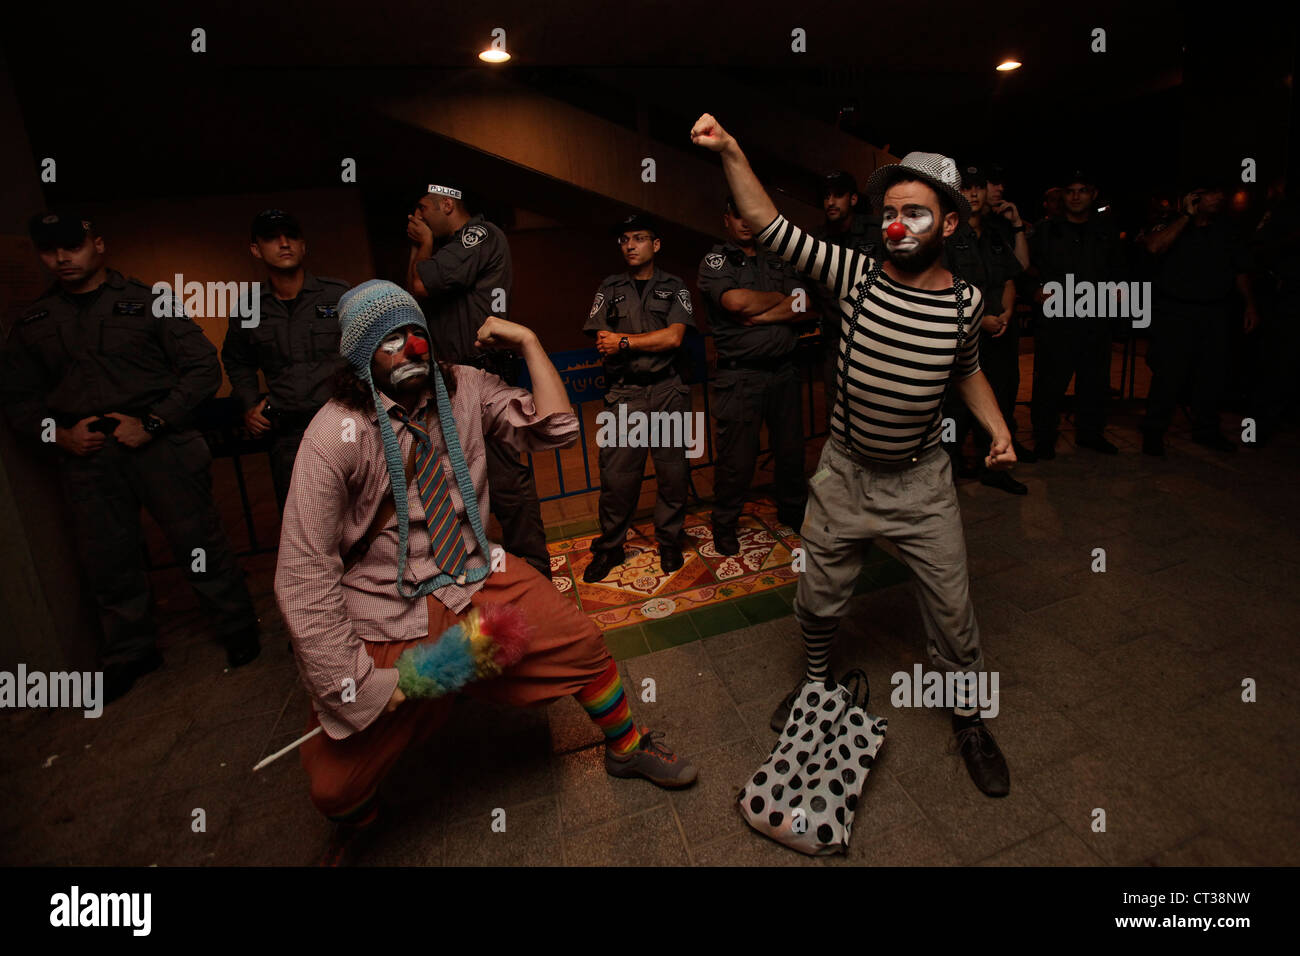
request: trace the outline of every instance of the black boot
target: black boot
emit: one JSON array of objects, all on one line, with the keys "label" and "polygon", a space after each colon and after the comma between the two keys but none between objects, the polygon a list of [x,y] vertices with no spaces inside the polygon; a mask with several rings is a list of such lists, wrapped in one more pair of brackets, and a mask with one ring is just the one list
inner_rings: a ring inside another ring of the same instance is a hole
[{"label": "black boot", "polygon": [[132,687],[138,678],[159,668],[163,662],[162,654],[154,647],[143,656],[134,660],[112,664],[104,668],[104,704],[110,703],[126,694]]},{"label": "black boot", "polygon": [[1108,455],[1117,455],[1119,450],[1117,446],[1105,439],[1103,435],[1099,433],[1078,433],[1076,440],[1077,446],[1090,449]]},{"label": "black boot", "polygon": [[249,663],[258,657],[260,653],[260,639],[257,627],[255,626],[243,632],[227,639],[226,646],[228,665],[233,669]]},{"label": "black boot", "polygon": [[583,574],[583,580],[588,583],[595,583],[604,579],[613,568],[623,563],[625,559],[624,550],[596,552]]},{"label": "black boot", "polygon": [[1026,463],[1035,463],[1038,459],[1037,455],[1030,449],[1013,438],[1013,449],[1017,457],[1018,461]]},{"label": "black boot", "polygon": [[738,553],[740,548],[735,527],[725,528],[713,527],[713,543],[719,554],[730,556]]},{"label": "black boot", "polygon": [[978,715],[967,718],[954,714],[952,720],[957,746],[963,757],[970,775],[976,786],[989,797],[1008,796],[1010,788],[1009,770],[1003,755],[991,734]]},{"label": "black boot", "polygon": [[659,556],[661,568],[664,572],[670,574],[681,568],[684,562],[684,557],[681,549],[674,545],[661,544],[659,548]]},{"label": "black boot", "polygon": [[997,470],[985,470],[980,477],[980,483],[1015,495],[1026,495],[1028,491],[1027,486],[1012,477],[1009,472]]}]

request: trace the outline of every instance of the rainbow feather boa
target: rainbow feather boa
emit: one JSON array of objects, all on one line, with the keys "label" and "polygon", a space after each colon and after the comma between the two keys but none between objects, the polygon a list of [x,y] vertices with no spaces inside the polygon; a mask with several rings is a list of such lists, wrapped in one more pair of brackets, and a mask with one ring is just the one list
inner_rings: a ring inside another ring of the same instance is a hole
[{"label": "rainbow feather boa", "polygon": [[436,698],[456,691],[475,680],[495,677],[524,657],[533,632],[521,611],[513,605],[484,605],[472,609],[456,624],[446,630],[434,641],[422,643],[404,651],[396,662],[399,678],[399,687],[408,698]]}]

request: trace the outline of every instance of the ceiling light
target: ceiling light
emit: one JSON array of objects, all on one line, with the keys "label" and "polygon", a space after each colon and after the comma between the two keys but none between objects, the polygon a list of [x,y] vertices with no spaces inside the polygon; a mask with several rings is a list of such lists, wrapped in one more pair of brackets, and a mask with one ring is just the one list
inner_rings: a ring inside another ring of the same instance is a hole
[{"label": "ceiling light", "polygon": [[485,62],[494,63],[500,63],[508,61],[511,58],[509,53],[501,49],[489,48],[479,53],[479,58]]},{"label": "ceiling light", "polygon": [[1021,62],[1013,59],[1008,59],[997,65],[996,70],[1002,72],[1008,72],[1018,69],[1022,66]]}]

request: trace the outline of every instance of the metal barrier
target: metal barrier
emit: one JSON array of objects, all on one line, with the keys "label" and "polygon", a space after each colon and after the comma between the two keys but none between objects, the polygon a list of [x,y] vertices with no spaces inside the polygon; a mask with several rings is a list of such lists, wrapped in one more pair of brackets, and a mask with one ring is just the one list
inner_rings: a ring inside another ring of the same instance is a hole
[{"label": "metal barrier", "polygon": [[[579,438],[575,445],[546,454],[553,457],[558,492],[540,497],[543,502],[600,491],[599,476],[593,474],[585,412],[592,402],[604,403],[605,377],[599,354],[594,348],[553,353],[550,357],[559,372],[579,420]],[[208,442],[214,459],[230,459],[250,546],[236,553],[239,558],[274,551],[275,543],[262,543],[258,536],[244,470],[244,459],[258,454],[269,456],[271,438],[250,439],[243,434],[242,417],[234,398],[226,397],[205,401],[196,412],[195,424]],[[703,335],[689,335],[683,345],[689,359],[693,407],[698,393],[706,421],[705,454],[689,466],[690,474],[714,466],[714,424],[709,408],[710,368]],[[814,439],[826,436],[825,416],[817,414],[814,389],[821,387],[822,350],[813,336],[801,341],[794,358],[806,378],[807,438]],[[565,481],[565,461],[575,462],[580,455],[583,479],[580,483]],[[692,481],[690,495],[695,502],[701,500]],[[520,382],[521,387],[531,387],[526,370]],[[539,461],[529,453],[529,466],[535,470]],[[174,562],[149,566],[154,570],[174,566]],[[759,458],[770,454],[770,447],[760,447]],[[643,477],[643,482],[654,474],[648,471]]]}]

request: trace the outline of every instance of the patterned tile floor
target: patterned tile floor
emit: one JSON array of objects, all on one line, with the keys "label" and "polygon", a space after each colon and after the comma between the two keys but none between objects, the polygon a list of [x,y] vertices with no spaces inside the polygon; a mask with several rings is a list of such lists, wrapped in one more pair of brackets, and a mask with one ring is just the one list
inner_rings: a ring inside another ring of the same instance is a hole
[{"label": "patterned tile floor", "polygon": [[[627,540],[625,563],[613,569],[604,580],[590,585],[581,578],[592,557],[589,546],[598,530],[594,521],[586,522],[586,532],[550,542],[552,575],[557,590],[572,597],[601,628],[616,659],[621,660],[791,614],[797,572],[795,565],[800,540],[796,530],[779,522],[774,502],[764,497],[748,505],[737,527],[741,551],[733,556],[720,555],[713,543],[710,510],[705,506],[688,512],[683,531],[691,545],[683,548],[684,566],[668,575],[660,567],[652,520],[647,515],[635,522]],[[906,567],[875,547],[868,553],[857,594],[906,579]],[[567,526],[571,532],[584,523]]]}]

